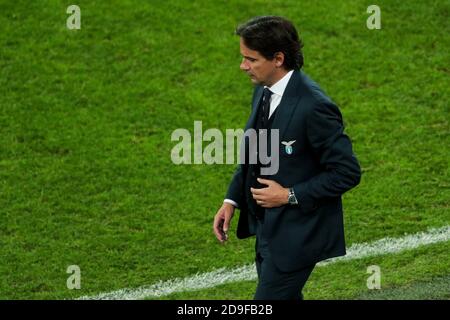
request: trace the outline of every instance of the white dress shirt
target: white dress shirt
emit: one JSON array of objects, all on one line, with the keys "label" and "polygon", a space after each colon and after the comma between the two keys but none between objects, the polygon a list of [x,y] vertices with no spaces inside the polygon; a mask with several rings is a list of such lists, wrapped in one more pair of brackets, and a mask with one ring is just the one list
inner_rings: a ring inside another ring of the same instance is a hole
[{"label": "white dress shirt", "polygon": [[[270,104],[270,109],[269,118],[271,117],[280,103],[285,90],[294,70],[291,70],[278,81],[270,87],[264,86],[264,88],[269,88],[272,93],[273,93],[271,97]],[[238,208],[239,206],[236,202],[230,199],[225,199],[224,202],[229,203]]]}]

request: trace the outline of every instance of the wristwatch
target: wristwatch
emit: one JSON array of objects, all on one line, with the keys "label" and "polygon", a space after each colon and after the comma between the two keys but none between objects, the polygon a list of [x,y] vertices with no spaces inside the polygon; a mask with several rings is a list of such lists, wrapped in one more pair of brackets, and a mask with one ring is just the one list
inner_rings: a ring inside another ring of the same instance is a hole
[{"label": "wristwatch", "polygon": [[293,188],[289,188],[288,204],[289,203],[291,205],[298,205],[298,202],[294,192]]}]

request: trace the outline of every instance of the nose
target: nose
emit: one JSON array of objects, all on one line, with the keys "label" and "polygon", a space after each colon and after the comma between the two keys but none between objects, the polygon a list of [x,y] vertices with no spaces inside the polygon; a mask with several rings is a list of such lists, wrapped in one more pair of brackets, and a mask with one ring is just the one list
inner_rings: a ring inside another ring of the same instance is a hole
[{"label": "nose", "polygon": [[249,67],[245,60],[245,58],[244,58],[241,63],[240,65],[240,69],[244,71],[248,71],[249,69]]}]

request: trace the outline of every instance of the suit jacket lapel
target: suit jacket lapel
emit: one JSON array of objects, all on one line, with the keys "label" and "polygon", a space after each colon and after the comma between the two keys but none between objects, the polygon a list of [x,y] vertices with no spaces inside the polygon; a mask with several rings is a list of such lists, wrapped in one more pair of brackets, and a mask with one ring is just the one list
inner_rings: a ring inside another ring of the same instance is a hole
[{"label": "suit jacket lapel", "polygon": [[[283,139],[284,133],[289,125],[291,119],[297,105],[298,101],[302,95],[301,76],[299,71],[294,71],[283,94],[283,96],[280,102],[274,115],[272,126],[273,129],[279,129],[280,144]],[[270,208],[266,209],[266,217],[268,224],[274,222],[270,220],[276,219],[277,215],[284,211],[287,206],[279,206],[281,207]]]},{"label": "suit jacket lapel", "polygon": [[274,119],[272,125],[273,130],[279,128],[280,139],[283,137],[284,133],[288,126],[298,101],[301,95],[301,88],[300,84],[301,80],[300,71],[294,71],[288,83],[282,98],[280,102],[274,115]]},{"label": "suit jacket lapel", "polygon": [[[294,71],[288,83],[276,112],[275,111],[272,128],[277,129],[278,127],[280,135],[279,134],[280,139],[283,137],[284,133],[287,128],[298,101],[302,94],[303,87],[301,84],[301,71]],[[255,127],[256,116],[259,108],[263,93],[263,86],[260,86],[255,94],[254,99],[252,102],[252,111],[245,128],[245,132],[249,129]]]},{"label": "suit jacket lapel", "polygon": [[253,128],[255,127],[255,123],[256,117],[260,103],[263,93],[263,87],[260,87],[256,93],[255,92],[255,97],[253,101],[252,102],[252,111],[248,121],[245,128],[245,131],[249,129],[249,128]]}]

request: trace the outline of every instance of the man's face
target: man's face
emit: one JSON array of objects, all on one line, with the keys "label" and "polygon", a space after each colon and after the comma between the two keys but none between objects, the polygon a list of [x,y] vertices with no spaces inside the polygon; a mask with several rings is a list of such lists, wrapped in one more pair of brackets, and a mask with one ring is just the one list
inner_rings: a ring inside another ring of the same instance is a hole
[{"label": "man's face", "polygon": [[268,60],[257,51],[250,49],[245,45],[242,36],[240,39],[240,52],[243,58],[239,68],[244,71],[249,75],[252,82],[257,85],[263,85],[270,86],[274,83],[273,81],[277,69],[276,66],[276,59]]}]

